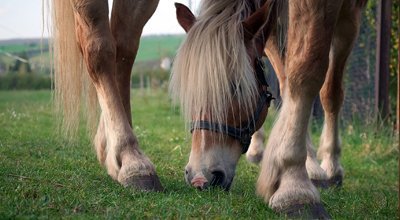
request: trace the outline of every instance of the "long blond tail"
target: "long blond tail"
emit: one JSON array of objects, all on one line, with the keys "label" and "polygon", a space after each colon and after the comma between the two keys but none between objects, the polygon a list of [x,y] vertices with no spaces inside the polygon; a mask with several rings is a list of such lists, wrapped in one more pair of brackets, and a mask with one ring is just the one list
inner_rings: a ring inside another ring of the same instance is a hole
[{"label": "long blond tail", "polygon": [[77,133],[82,115],[87,117],[88,129],[92,131],[98,119],[98,104],[95,90],[84,65],[81,53],[77,43],[75,32],[75,26],[73,9],[69,0],[50,0],[52,4],[52,53],[54,72],[53,71],[54,87],[54,99],[57,112],[59,116],[62,133],[71,140]]}]

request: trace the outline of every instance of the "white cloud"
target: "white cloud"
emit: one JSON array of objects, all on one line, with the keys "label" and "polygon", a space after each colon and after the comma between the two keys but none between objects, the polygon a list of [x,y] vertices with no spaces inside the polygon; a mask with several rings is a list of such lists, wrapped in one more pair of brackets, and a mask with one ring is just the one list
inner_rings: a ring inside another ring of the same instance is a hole
[{"label": "white cloud", "polygon": [[[42,25],[42,0],[0,0],[0,39],[35,37],[41,37],[43,28]],[[157,34],[165,34],[184,33],[183,29],[181,28],[176,20],[174,2],[179,2],[188,5],[189,1],[192,1],[192,9],[195,13],[201,0],[164,0],[160,0],[157,10],[152,18],[150,19],[143,32],[144,35]],[[112,0],[108,0],[111,8]],[[45,25],[45,35],[47,37],[46,27]],[[45,23],[47,20],[45,15]],[[28,19],[22,19],[24,18],[30,18]]]}]

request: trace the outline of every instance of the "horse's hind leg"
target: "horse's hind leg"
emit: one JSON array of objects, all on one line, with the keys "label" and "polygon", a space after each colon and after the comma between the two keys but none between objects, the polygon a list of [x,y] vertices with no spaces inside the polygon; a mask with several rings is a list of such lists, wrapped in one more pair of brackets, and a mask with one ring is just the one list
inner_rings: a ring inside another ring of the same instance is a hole
[{"label": "horse's hind leg", "polygon": [[117,84],[129,122],[132,125],[130,98],[131,86],[131,72],[134,61],[135,60],[143,27],[153,14],[158,4],[159,0],[136,1],[128,0],[114,0],[111,17],[111,30],[116,42],[116,76]]},{"label": "horse's hind leg", "polygon": [[104,163],[110,176],[125,186],[132,186],[138,189],[149,190],[159,190],[162,188],[155,172],[154,166],[146,156],[140,152],[137,140],[133,134],[120,96],[115,78],[116,64],[116,46],[109,26],[107,1],[97,0],[71,0],[71,3],[74,8],[77,40],[82,52],[88,71],[96,90],[102,112],[102,119],[106,140],[105,158]]},{"label": "horse's hind leg", "polygon": [[[115,40],[116,46],[116,81],[117,85],[124,109],[130,125],[132,127],[131,105],[130,101],[131,83],[131,71],[137,52],[142,31],[144,26],[153,14],[158,4],[158,0],[137,1],[127,0],[114,0],[112,9],[111,20],[111,31]],[[121,180],[126,179],[128,185],[129,184],[132,171],[136,173],[137,165],[134,157],[128,159],[125,166],[121,170],[123,174],[118,176]]]},{"label": "horse's hind leg", "polygon": [[[257,190],[275,211],[287,213],[295,215],[303,210],[312,216],[304,216],[310,218],[329,218],[320,204],[320,195],[316,188],[309,179],[305,165],[307,157],[306,140],[309,120],[313,100],[317,95],[324,81],[329,62],[329,51],[337,16],[343,1],[313,0],[304,0],[302,1],[288,1],[289,7],[288,46],[285,67],[287,79],[280,115],[271,132],[263,159],[259,178],[257,184]],[[305,210],[307,205],[311,209]]]},{"label": "horse's hind leg", "polygon": [[[281,95],[282,94],[284,86],[286,79],[284,72],[284,57],[280,53],[277,42],[278,40],[276,32],[276,27],[274,27],[266,43],[265,50],[264,50],[267,56],[270,61],[277,76],[279,81]],[[253,163],[259,163],[262,159],[264,150],[265,132],[263,126],[252,136],[251,144],[250,144],[248,152],[246,154],[247,160]]]},{"label": "horse's hind leg", "polygon": [[341,185],[343,176],[343,169],[339,161],[341,149],[341,145],[339,135],[339,114],[344,95],[343,96],[342,79],[346,61],[350,53],[357,35],[360,21],[361,7],[352,5],[352,1],[344,1],[336,26],[333,38],[332,45],[330,52],[330,61],[329,66],[324,84],[320,92],[321,101],[324,109],[325,117],[323,129],[320,141],[320,147],[317,155],[322,159],[321,167],[326,171],[329,179],[328,184]]},{"label": "horse's hind leg", "polygon": [[[143,27],[154,12],[159,0],[145,1],[115,0],[113,3],[111,21],[111,30],[116,42],[116,81],[118,89],[129,123],[132,128],[132,121],[130,99],[131,83],[130,85],[132,67],[136,56]],[[104,165],[106,144],[106,138],[104,126],[103,116],[101,116],[94,143],[98,159]],[[131,16],[126,16],[128,14]]]}]

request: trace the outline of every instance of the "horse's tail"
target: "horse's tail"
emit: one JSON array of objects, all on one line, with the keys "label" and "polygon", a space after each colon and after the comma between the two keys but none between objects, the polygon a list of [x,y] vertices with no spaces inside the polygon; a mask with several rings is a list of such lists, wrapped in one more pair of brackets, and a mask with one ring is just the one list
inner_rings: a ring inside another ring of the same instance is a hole
[{"label": "horse's tail", "polygon": [[88,128],[93,129],[97,119],[97,99],[93,84],[91,82],[89,76],[86,72],[81,53],[76,40],[74,16],[72,7],[70,1],[65,0],[50,0],[52,4],[52,51],[53,65],[54,95],[55,107],[59,117],[60,130],[66,137],[71,138],[75,136],[78,130],[82,113],[87,117]]}]

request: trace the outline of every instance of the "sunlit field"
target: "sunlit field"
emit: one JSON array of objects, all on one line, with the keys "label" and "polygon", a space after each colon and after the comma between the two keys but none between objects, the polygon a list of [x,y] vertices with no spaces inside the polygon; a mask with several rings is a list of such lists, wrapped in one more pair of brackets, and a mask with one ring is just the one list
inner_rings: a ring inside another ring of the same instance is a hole
[{"label": "sunlit field", "polygon": [[[0,91],[0,219],[19,218],[111,218],[138,219],[145,218],[174,219],[178,218],[265,219],[274,219],[280,217],[270,210],[263,200],[255,195],[255,184],[259,169],[258,165],[250,164],[242,157],[237,168],[237,173],[232,187],[229,193],[219,189],[199,191],[188,186],[184,181],[184,169],[190,150],[190,138],[178,109],[172,106],[165,90],[150,90],[142,91],[134,90],[132,98],[134,132],[138,136],[141,148],[151,159],[155,165],[162,183],[166,190],[161,193],[145,193],[122,187],[111,179],[97,161],[94,150],[83,128],[74,142],[67,142],[57,135],[57,127],[51,104],[51,93],[47,91]],[[343,147],[342,160],[346,172],[342,189],[320,190],[322,200],[327,210],[334,219],[398,219],[398,142],[391,132],[389,126],[378,127],[354,122],[343,122],[341,130]],[[314,144],[317,145],[321,126],[315,121],[312,126]],[[265,128],[269,131],[276,115],[273,111],[268,117]]]}]

